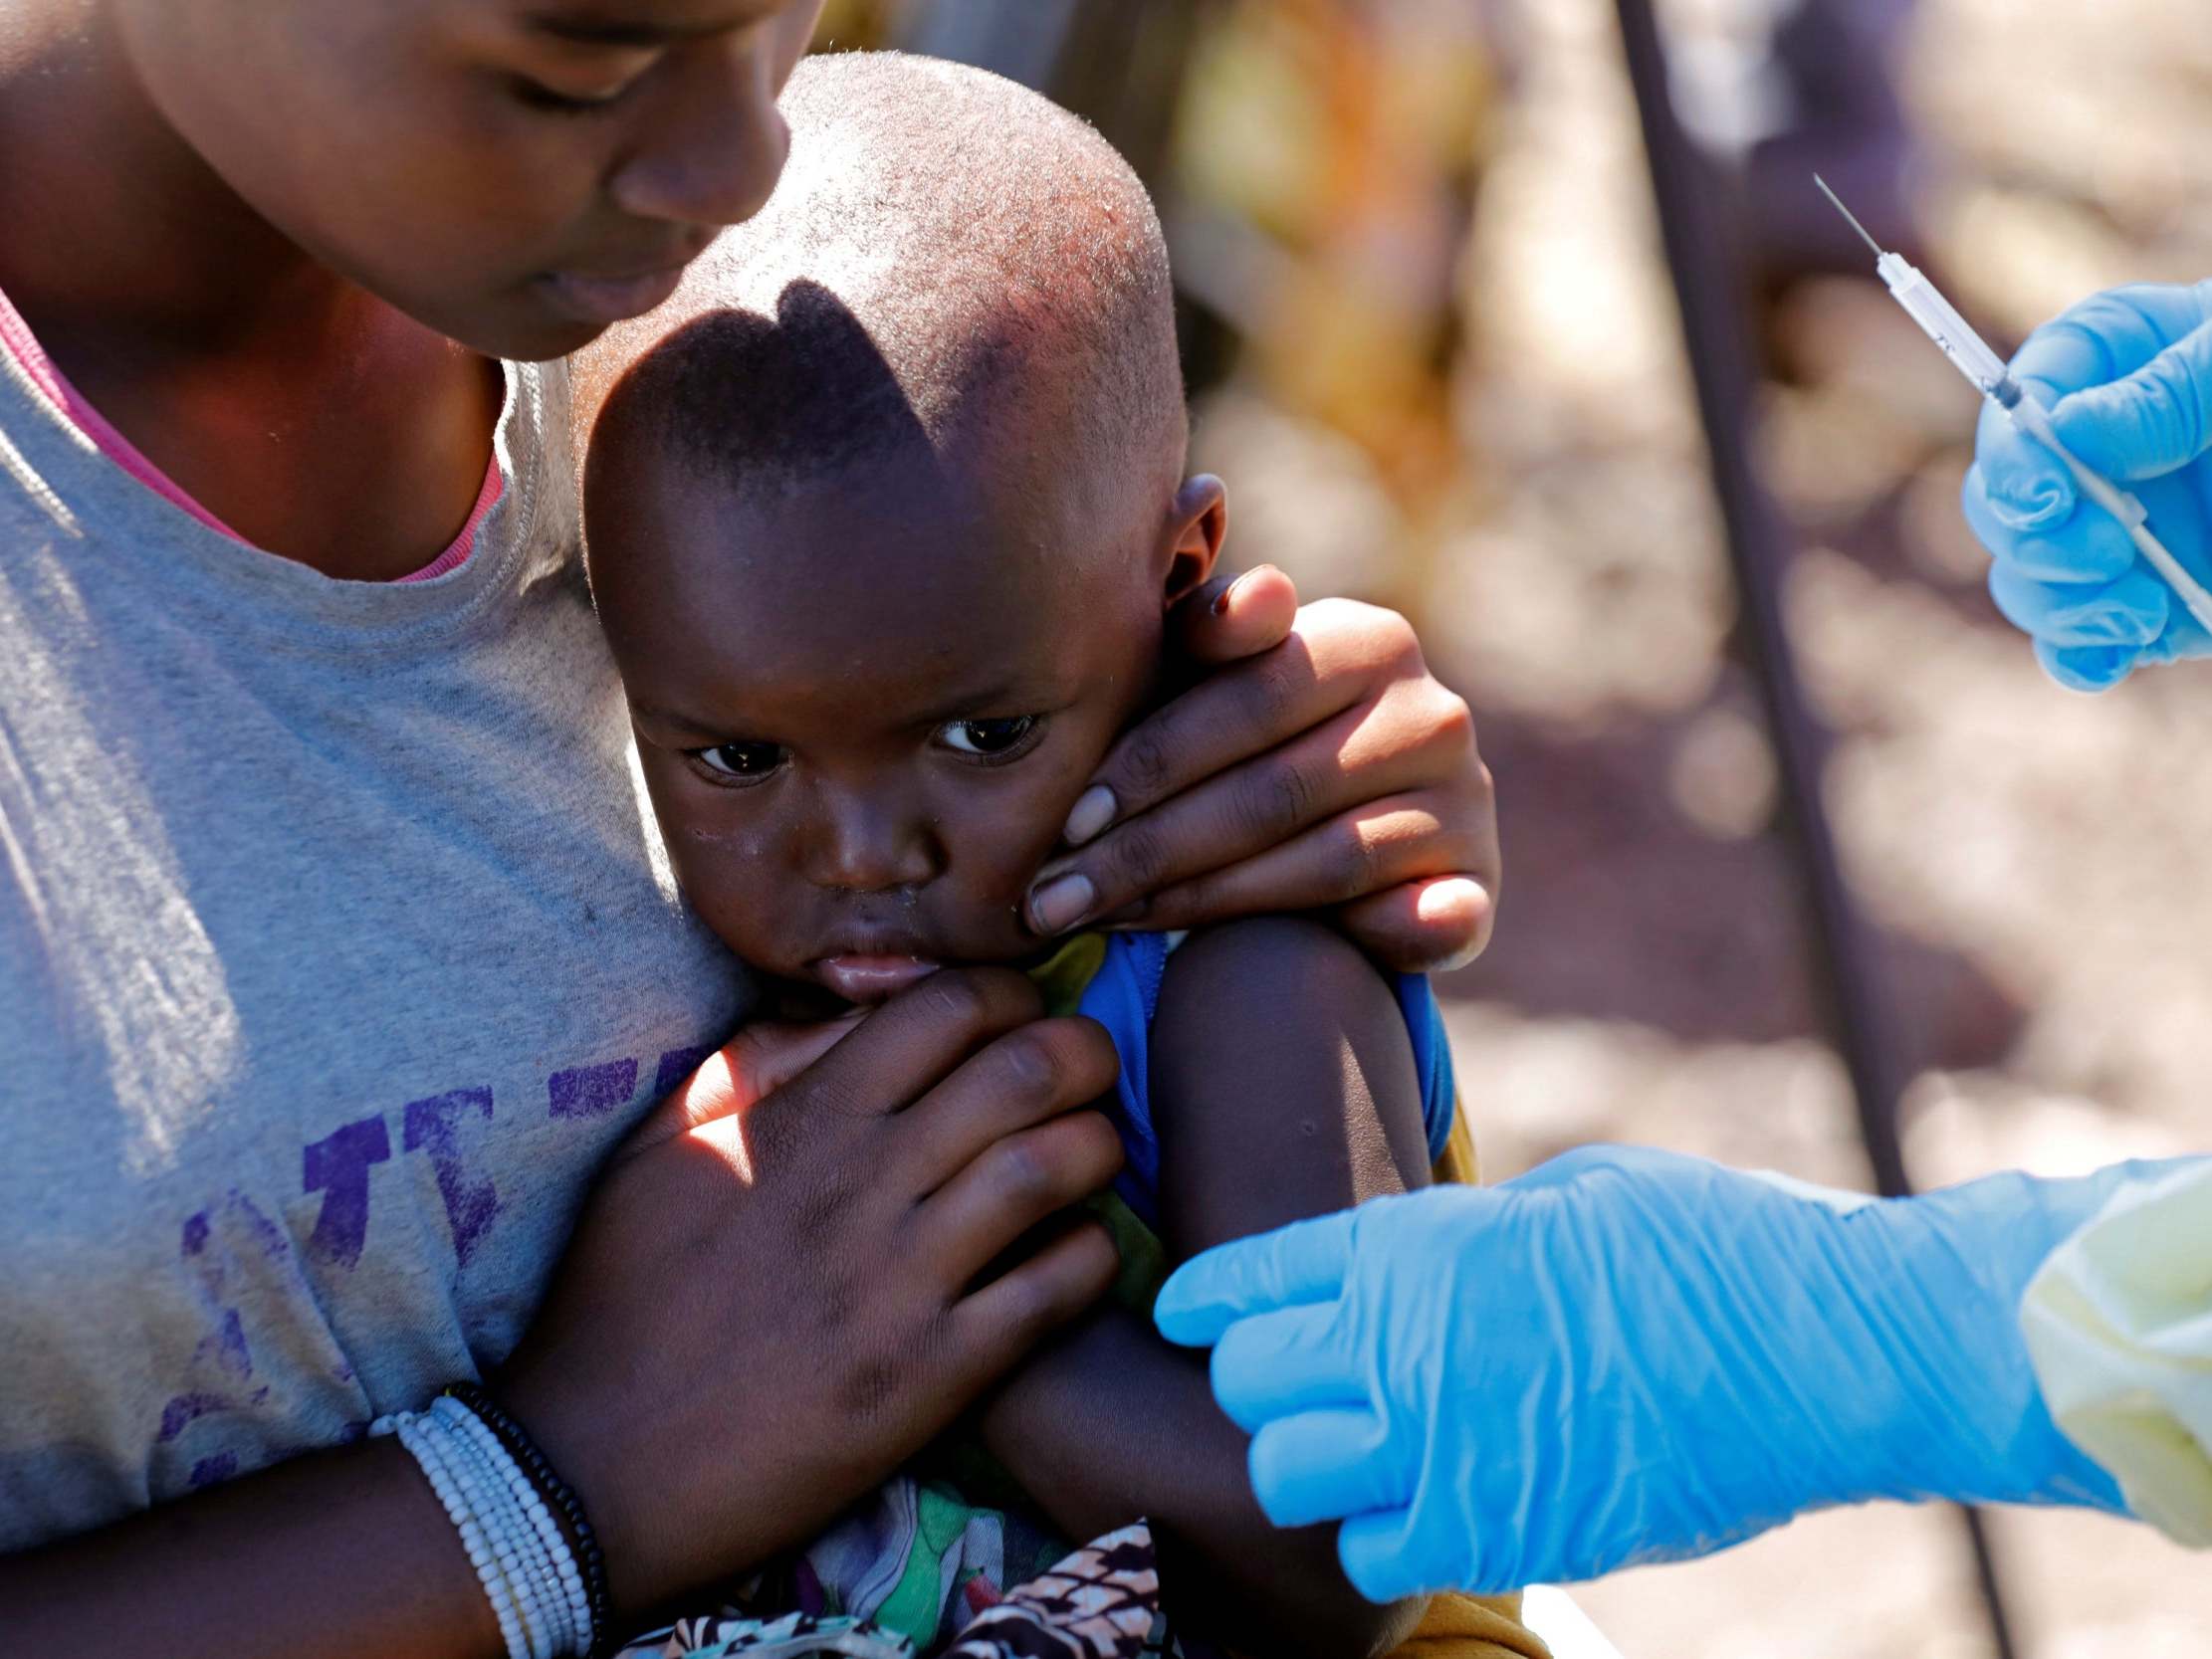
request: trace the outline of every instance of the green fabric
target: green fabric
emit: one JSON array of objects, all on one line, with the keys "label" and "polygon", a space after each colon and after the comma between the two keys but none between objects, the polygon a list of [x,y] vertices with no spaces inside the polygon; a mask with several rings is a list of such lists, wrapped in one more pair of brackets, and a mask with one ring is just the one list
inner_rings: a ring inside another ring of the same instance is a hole
[{"label": "green fabric", "polygon": [[1076,1013],[1083,994],[1104,963],[1107,949],[1107,934],[1092,933],[1073,936],[1043,960],[1025,970],[1039,990],[1048,1016],[1059,1017]]},{"label": "green fabric", "polygon": [[1120,1268],[1110,1295],[1114,1302],[1149,1320],[1156,1299],[1169,1274],[1169,1263],[1163,1242],[1119,1196],[1109,1191],[1086,1200],[1086,1208],[1104,1225],[1112,1237],[1120,1257]]},{"label": "green fabric", "polygon": [[918,1489],[919,1516],[916,1538],[899,1582],[873,1616],[877,1623],[907,1636],[921,1646],[935,1637],[942,1610],[941,1589],[944,1557],[960,1544],[977,1509],[937,1483],[926,1483]]},{"label": "green fabric", "polygon": [[[972,1434],[958,1433],[937,1444],[920,1462],[920,1517],[916,1538],[895,1590],[872,1615],[876,1622],[926,1647],[934,1638],[940,1621],[946,1557],[960,1546],[973,1519],[982,1514],[1005,1517],[1007,1584],[995,1586],[999,1592],[1047,1568],[1075,1546],[1048,1528],[1010,1475]],[[1147,1317],[1170,1268],[1162,1240],[1111,1191],[1093,1196],[1084,1206],[1109,1230],[1122,1262],[1111,1296],[1116,1303]],[[1106,936],[1093,933],[1076,936],[1027,972],[1042,994],[1048,1015],[1072,1014],[1106,956]]]}]

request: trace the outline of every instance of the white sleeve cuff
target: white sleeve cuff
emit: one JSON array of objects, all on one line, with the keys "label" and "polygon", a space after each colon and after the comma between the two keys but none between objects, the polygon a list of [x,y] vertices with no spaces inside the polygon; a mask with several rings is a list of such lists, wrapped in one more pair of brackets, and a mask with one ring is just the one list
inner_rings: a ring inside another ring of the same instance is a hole
[{"label": "white sleeve cuff", "polygon": [[2188,1547],[2212,1549],[2212,1159],[2121,1189],[2094,1219],[2053,1251],[2030,1284],[2021,1307],[2022,1328],[2048,1409],[2062,1431],[2116,1479],[2134,1514]]}]

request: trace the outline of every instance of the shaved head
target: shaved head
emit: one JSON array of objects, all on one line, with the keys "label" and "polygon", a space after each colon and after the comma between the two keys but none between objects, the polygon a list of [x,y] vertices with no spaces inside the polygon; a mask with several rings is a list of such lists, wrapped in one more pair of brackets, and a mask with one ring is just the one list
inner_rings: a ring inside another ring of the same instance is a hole
[{"label": "shaved head", "polygon": [[602,442],[650,442],[749,490],[775,491],[913,445],[946,457],[993,430],[1050,450],[1094,505],[1171,496],[1181,475],[1187,434],[1166,244],[1147,192],[1123,158],[1087,123],[1020,86],[981,70],[899,53],[819,55],[800,64],[780,104],[793,132],[790,161],[767,209],[724,235],[692,266],[675,298],[649,316],[615,328],[576,364],[578,428]]},{"label": "shaved head", "polygon": [[591,424],[583,501],[593,597],[629,703],[641,765],[685,897],[718,935],[761,970],[852,998],[851,964],[1016,961],[1035,950],[1022,898],[1115,735],[1159,692],[1168,614],[1211,574],[1226,524],[1219,481],[1181,478],[1187,434],[1164,239],[1142,185],[1097,132],[1043,99],[987,73],[920,58],[850,54],[809,60],[783,98],[793,154],[770,207],[708,250],[661,311],[616,331],[577,369],[578,408]]}]

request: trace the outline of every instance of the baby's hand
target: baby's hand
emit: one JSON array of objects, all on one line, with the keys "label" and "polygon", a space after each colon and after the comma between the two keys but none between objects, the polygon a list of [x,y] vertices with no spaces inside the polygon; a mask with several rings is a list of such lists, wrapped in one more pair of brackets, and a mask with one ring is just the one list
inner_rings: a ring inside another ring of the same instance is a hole
[{"label": "baby's hand", "polygon": [[1431,676],[1413,628],[1396,612],[1337,599],[1298,608],[1295,587],[1283,572],[1264,566],[1200,589],[1176,615],[1185,657],[1214,667],[1197,685],[1123,734],[1071,814],[1066,839],[1080,850],[1045,867],[1032,887],[1026,912],[1031,929],[1048,935],[1103,918],[1108,925],[1178,930],[1251,915],[1329,909],[1359,944],[1387,966],[1414,972],[1467,962],[1487,943],[1501,869],[1493,793],[1466,703]]}]

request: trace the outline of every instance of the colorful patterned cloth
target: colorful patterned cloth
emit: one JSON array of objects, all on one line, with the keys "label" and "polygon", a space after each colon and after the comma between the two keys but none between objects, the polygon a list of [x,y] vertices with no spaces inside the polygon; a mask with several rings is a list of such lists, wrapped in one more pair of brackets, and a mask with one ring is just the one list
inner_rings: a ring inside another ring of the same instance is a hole
[{"label": "colorful patterned cloth", "polygon": [[[1171,1651],[1164,1625],[1152,1537],[1140,1522],[1079,1549],[965,1621],[943,1659],[1139,1659]],[[914,1659],[914,1642],[870,1620],[793,1611],[774,1620],[727,1615],[685,1620],[631,1643],[617,1659],[802,1659],[816,1655],[848,1655],[863,1659]]]}]

